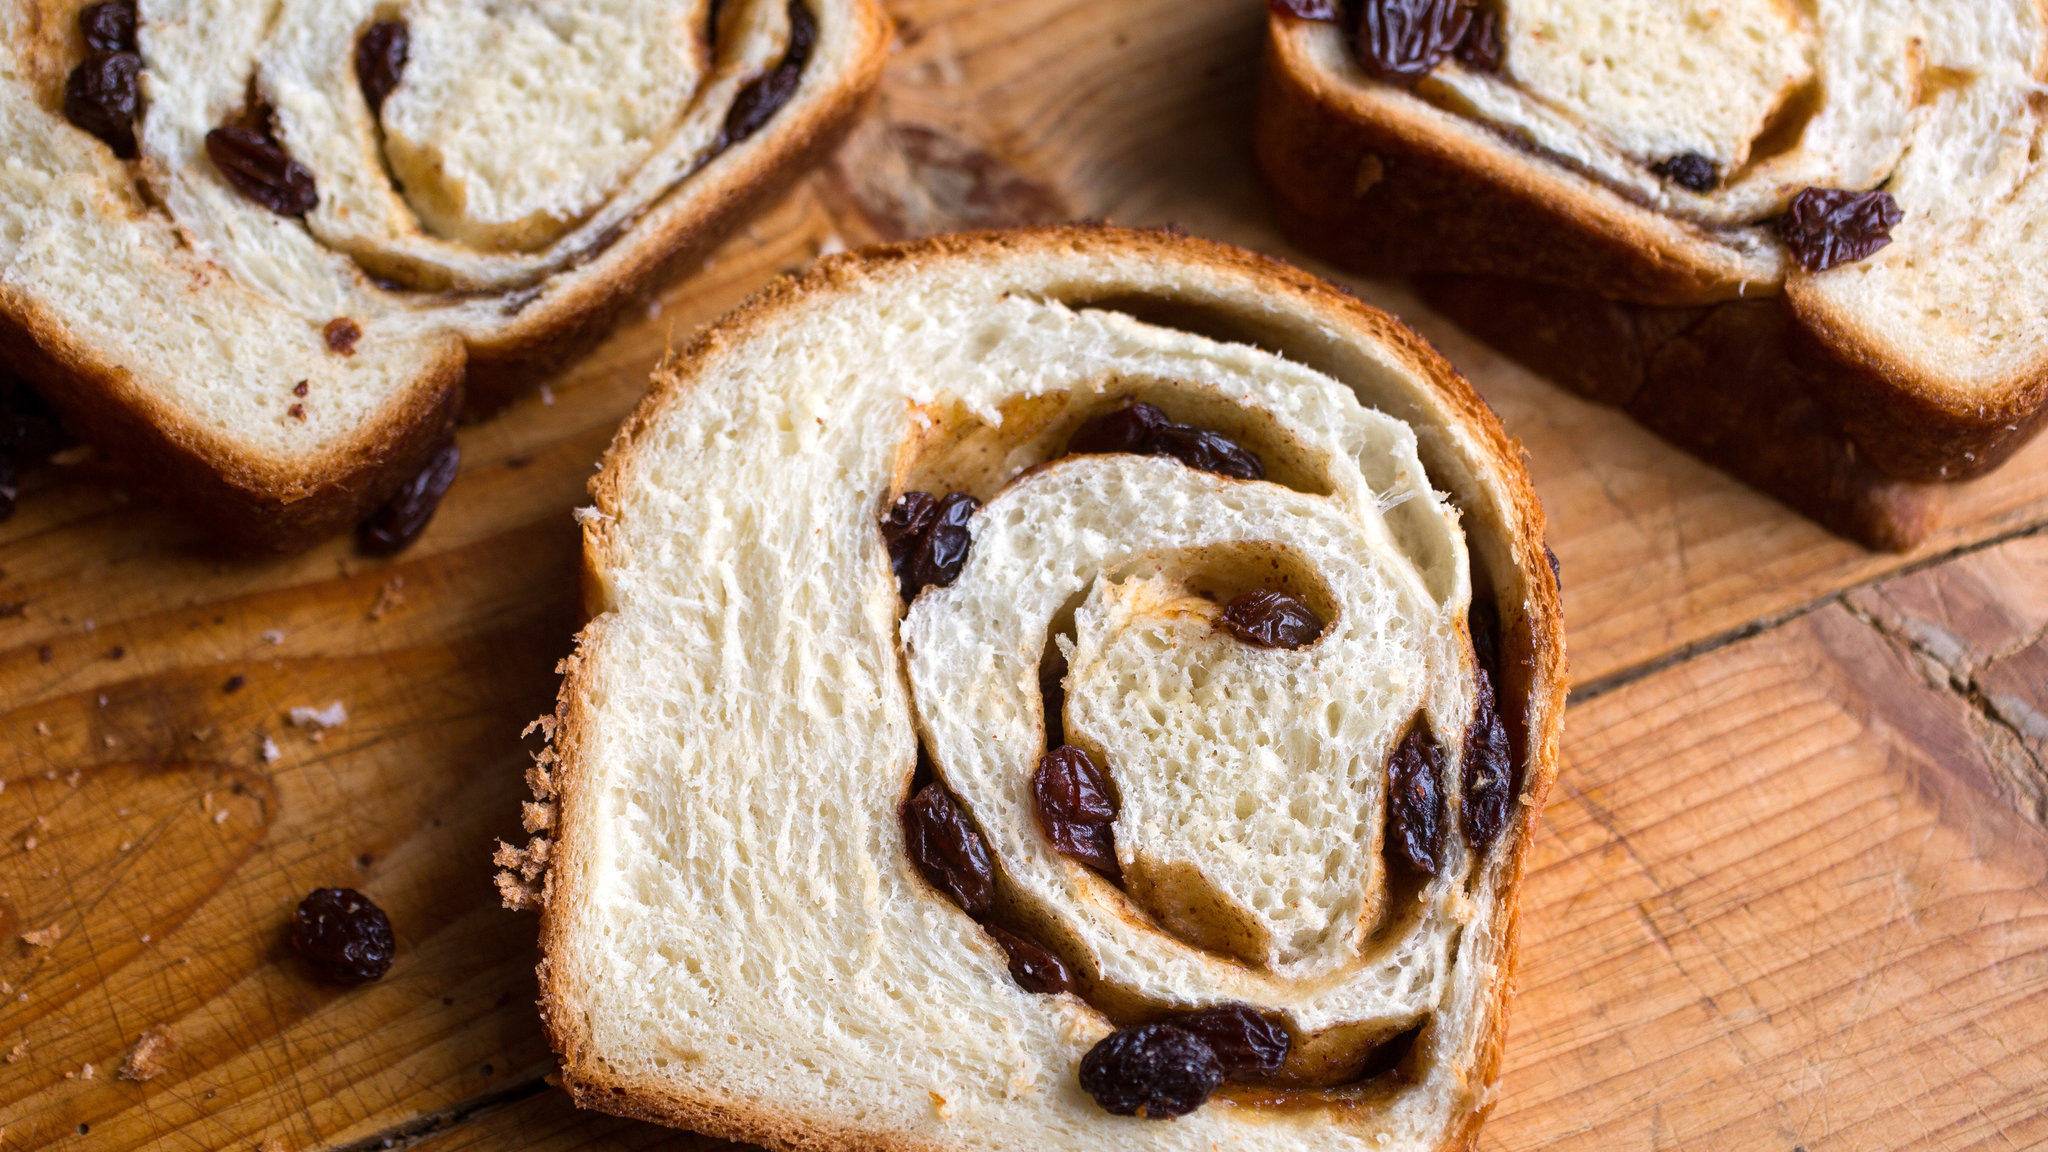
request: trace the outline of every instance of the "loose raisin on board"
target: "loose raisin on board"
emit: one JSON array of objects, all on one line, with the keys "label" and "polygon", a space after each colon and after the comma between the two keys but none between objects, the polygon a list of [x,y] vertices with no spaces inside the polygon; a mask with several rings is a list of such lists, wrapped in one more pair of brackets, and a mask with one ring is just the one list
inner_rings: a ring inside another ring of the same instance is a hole
[{"label": "loose raisin on board", "polygon": [[1056,850],[1120,883],[1120,866],[1116,857],[1113,824],[1118,814],[1101,772],[1082,749],[1064,744],[1044,754],[1033,777],[1034,804],[1039,825]]},{"label": "loose raisin on board", "polygon": [[1120,1029],[1094,1045],[1081,1062],[1079,1079],[1082,1086],[1108,1113],[1165,1120],[1192,1112],[1208,1099],[1222,1081],[1224,1073],[1215,1053],[1198,1036],[1169,1024],[1152,1024]]},{"label": "loose raisin on board", "polygon": [[1094,417],[1084,422],[1070,439],[1066,450],[1071,454],[1146,453],[1152,436],[1173,423],[1162,410],[1148,403],[1135,402]]},{"label": "loose raisin on board", "polygon": [[1686,152],[1675,155],[1651,165],[1651,171],[1660,177],[1695,192],[1705,193],[1713,189],[1720,181],[1720,168],[1714,161],[1698,153]]},{"label": "loose raisin on board", "polygon": [[1786,214],[1778,219],[1778,231],[1801,267],[1815,273],[1866,258],[1891,243],[1891,229],[1899,224],[1904,215],[1894,199],[1886,191],[1858,192],[1808,187],[1794,197]]},{"label": "loose raisin on board", "polygon": [[1454,51],[1460,61],[1473,70],[1492,73],[1499,71],[1504,63],[1505,41],[1501,31],[1499,14],[1492,7],[1482,7],[1477,10],[1466,33]]},{"label": "loose raisin on board", "polygon": [[373,114],[380,114],[383,103],[400,82],[409,59],[410,43],[409,25],[402,20],[376,22],[364,31],[357,44],[354,65],[360,88]]},{"label": "loose raisin on board", "polygon": [[815,45],[816,27],[813,16],[801,0],[791,0],[789,5],[790,39],[782,61],[765,75],[743,87],[733,101],[714,151],[720,151],[750,136],[771,119],[796,91]]},{"label": "loose raisin on board", "polygon": [[1268,7],[1270,11],[1303,19],[1322,21],[1335,21],[1338,17],[1338,0],[1268,0]]},{"label": "loose raisin on board", "polygon": [[1364,0],[1355,45],[1359,62],[1374,79],[1397,84],[1413,84],[1435,68],[1456,49],[1466,35],[1473,20],[1473,11],[1464,0]]},{"label": "loose raisin on board", "polygon": [[134,126],[140,111],[140,90],[138,79],[143,66],[140,56],[129,51],[93,52],[67,76],[62,108],[68,122],[104,141],[120,159],[133,159],[139,154]]},{"label": "loose raisin on board", "polygon": [[384,911],[356,890],[342,888],[320,888],[308,895],[297,907],[292,920],[291,945],[321,979],[336,984],[359,984],[380,979],[391,967],[395,946],[391,925]]},{"label": "loose raisin on board", "polygon": [[260,132],[236,125],[226,125],[210,130],[204,140],[208,157],[236,191],[280,216],[302,216],[318,206],[318,193],[312,173],[290,157],[278,143]]},{"label": "loose raisin on board", "polygon": [[1176,1015],[1166,1022],[1196,1036],[1210,1048],[1227,1076],[1270,1076],[1279,1071],[1291,1047],[1291,1037],[1286,1029],[1245,1004],[1225,1004]]},{"label": "loose raisin on board", "polygon": [[1438,873],[1446,821],[1446,804],[1440,784],[1442,752],[1422,722],[1416,722],[1390,758],[1388,766],[1388,839],[1391,847],[1416,870],[1431,877]]},{"label": "loose raisin on board", "polygon": [[971,534],[967,525],[981,504],[965,493],[952,493],[939,500],[932,519],[906,563],[903,579],[905,600],[913,599],[926,586],[946,587],[956,580],[966,564],[971,546]]},{"label": "loose raisin on board", "polygon": [[1261,589],[1239,594],[1227,604],[1219,620],[1220,627],[1242,642],[1260,647],[1298,649],[1315,641],[1325,628],[1324,622],[1303,601],[1276,591]]},{"label": "loose raisin on board", "polygon": [[78,21],[86,46],[93,52],[138,52],[137,32],[138,22],[137,8],[134,0],[104,0],[87,6],[79,11]]},{"label": "loose raisin on board", "polygon": [[985,929],[1007,954],[1009,971],[1016,983],[1026,991],[1042,995],[1073,991],[1072,977],[1064,963],[1049,950],[1037,943],[1001,927],[991,924]]},{"label": "loose raisin on board", "polygon": [[1475,856],[1483,859],[1506,826],[1512,797],[1512,765],[1509,735],[1499,714],[1491,677],[1483,666],[1475,672],[1476,703],[1474,718],[1466,732],[1463,759],[1462,803],[1460,821],[1466,840]]},{"label": "loose raisin on board", "polygon": [[403,550],[416,540],[431,520],[458,470],[461,452],[452,439],[435,451],[426,466],[357,528],[358,549],[367,555],[388,556]]},{"label": "loose raisin on board", "polygon": [[903,820],[908,852],[926,879],[974,917],[986,915],[992,907],[995,892],[993,859],[965,813],[944,787],[934,781],[922,788],[905,807]]}]

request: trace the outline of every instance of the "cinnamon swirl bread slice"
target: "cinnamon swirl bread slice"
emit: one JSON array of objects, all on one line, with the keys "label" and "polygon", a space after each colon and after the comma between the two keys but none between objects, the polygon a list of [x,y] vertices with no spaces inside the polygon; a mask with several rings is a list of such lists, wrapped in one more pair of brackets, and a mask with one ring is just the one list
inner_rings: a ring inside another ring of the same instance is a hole
[{"label": "cinnamon swirl bread slice", "polygon": [[542,1005],[565,1085],[582,1105],[788,1148],[1449,1148],[1468,1141],[1489,1105],[1504,1033],[1523,857],[1554,768],[1566,677],[1556,578],[1542,541],[1542,516],[1513,444],[1462,378],[1398,322],[1287,266],[1205,241],[1112,229],[1064,228],[951,237],[835,258],[744,305],[667,366],[608,454],[585,519],[587,613],[532,784],[531,844],[498,852],[507,903],[542,909]]},{"label": "cinnamon swirl bread slice", "polygon": [[90,4],[0,1],[0,345],[79,432],[169,500],[245,544],[295,547],[356,520],[420,467],[458,408],[489,409],[599,335],[616,309],[666,266],[700,251],[829,147],[878,78],[886,27],[875,0],[520,0],[117,0]]}]

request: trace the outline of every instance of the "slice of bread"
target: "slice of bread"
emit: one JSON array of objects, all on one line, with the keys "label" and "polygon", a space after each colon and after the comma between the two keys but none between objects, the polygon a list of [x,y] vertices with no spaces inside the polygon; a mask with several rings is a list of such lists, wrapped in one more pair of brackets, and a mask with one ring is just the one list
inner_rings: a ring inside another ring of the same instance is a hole
[{"label": "slice of bread", "polygon": [[[1885,519],[1898,486],[1977,476],[2005,459],[2039,429],[2048,397],[2048,281],[2037,273],[2048,253],[2048,171],[2041,165],[2048,24],[2034,0],[1944,6],[1878,0],[1815,7],[1770,0],[1590,5],[1577,0],[1500,0],[1486,8],[1500,29],[1497,71],[1448,57],[1411,87],[1375,81],[1362,64],[1345,21],[1388,0],[1356,0],[1337,22],[1273,12],[1258,117],[1258,159],[1279,223],[1301,245],[1357,271],[1523,280],[1569,291],[1528,291],[1518,311],[1561,332],[1596,299],[1626,306],[1632,325],[1667,334],[1728,308],[1712,328],[1737,334],[1759,298],[1781,312],[1775,357],[1763,364],[1742,338],[1710,348],[1712,359],[1747,363],[1760,375],[1728,385],[1750,436],[1776,436],[1778,393],[1788,385],[1819,419],[1764,450],[1680,433],[1681,444],[1871,544],[1914,540],[1932,523],[1924,514]],[[1787,252],[1779,221],[1806,188],[1886,192],[1902,214],[1887,246],[1815,272]],[[1844,458],[1864,477],[1842,488]]]},{"label": "slice of bread", "polygon": [[[0,349],[103,454],[235,546],[296,548],[353,523],[420,467],[459,410],[487,411],[598,338],[621,306],[667,267],[681,267],[830,148],[878,80],[888,32],[875,0],[592,0],[508,9],[471,0],[305,0],[270,6],[245,0],[140,0],[135,37],[141,105],[133,160],[67,118],[67,89],[108,52],[82,38],[77,0],[0,6]],[[223,172],[216,128],[244,128],[274,166],[289,158],[315,199],[266,207]],[[402,43],[375,107],[360,60],[396,26]]]},{"label": "slice of bread", "polygon": [[[1533,489],[1497,419],[1439,355],[1395,320],[1288,266],[1180,234],[1066,227],[954,236],[834,257],[739,308],[664,367],[609,452],[584,519],[587,614],[531,784],[530,844],[497,853],[507,904],[542,909],[542,1006],[565,1086],[582,1105],[786,1149],[1463,1148],[1493,1101],[1514,958],[1517,893],[1533,824],[1554,775],[1566,680],[1558,590]],[[1246,1005],[1292,1041],[1287,1055],[1176,1120],[1111,1115],[1114,1093],[1079,1070],[1107,1041],[1222,1005]],[[1042,756],[1061,743],[1107,772],[1113,861],[1054,850]],[[918,522],[913,492],[984,501],[957,538],[966,556],[905,606],[937,544],[892,573],[891,533]],[[991,889],[932,868],[944,810],[957,811],[993,868]],[[1182,447],[1112,451],[1101,423],[1135,419],[1151,404]],[[1251,602],[1291,602],[1314,626],[1288,639],[1242,614]]]}]

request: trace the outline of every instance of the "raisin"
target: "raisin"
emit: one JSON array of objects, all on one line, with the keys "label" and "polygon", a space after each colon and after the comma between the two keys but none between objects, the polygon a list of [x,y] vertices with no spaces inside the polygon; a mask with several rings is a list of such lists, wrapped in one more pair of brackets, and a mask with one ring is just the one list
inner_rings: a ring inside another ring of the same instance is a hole
[{"label": "raisin", "polygon": [[1161,409],[1147,403],[1135,402],[1090,419],[1082,424],[1069,440],[1067,451],[1071,454],[1146,453],[1151,439],[1156,432],[1170,426],[1172,422]]},{"label": "raisin", "polygon": [[1483,666],[1475,672],[1476,705],[1474,718],[1466,732],[1463,759],[1463,797],[1461,809],[1461,826],[1472,852],[1483,859],[1506,826],[1512,795],[1512,762],[1509,736],[1499,713],[1491,678]]},{"label": "raisin", "polygon": [[1377,80],[1411,86],[1449,57],[1465,36],[1474,16],[1465,0],[1364,0],[1356,41],[1356,53],[1363,68]]},{"label": "raisin", "polygon": [[910,559],[935,520],[938,502],[930,493],[919,491],[903,493],[880,522],[880,530],[892,562],[892,568],[899,579],[904,576]]},{"label": "raisin", "polygon": [[1284,1027],[1266,1018],[1248,1005],[1225,1004],[1176,1015],[1167,1022],[1194,1035],[1213,1051],[1225,1074],[1229,1076],[1271,1076],[1280,1070],[1291,1047],[1291,1036]]},{"label": "raisin", "polygon": [[1325,624],[1305,603],[1283,593],[1262,589],[1237,595],[1227,604],[1219,620],[1221,627],[1243,643],[1269,648],[1298,649],[1314,642],[1323,632]]},{"label": "raisin", "polygon": [[1720,180],[1720,168],[1714,161],[1698,153],[1684,152],[1651,165],[1651,171],[1660,177],[1695,192],[1705,193],[1717,186]]},{"label": "raisin", "polygon": [[767,73],[740,89],[728,113],[714,151],[721,151],[757,132],[795,93],[813,49],[817,30],[813,16],[800,0],[791,0],[789,5],[790,39],[783,60]]},{"label": "raisin", "polygon": [[357,528],[358,549],[366,555],[389,556],[403,550],[416,540],[431,520],[443,496],[455,478],[460,460],[459,448],[452,438],[434,452],[425,466]]},{"label": "raisin", "polygon": [[1105,1111],[1118,1115],[1165,1119],[1190,1113],[1206,1101],[1223,1080],[1223,1070],[1215,1054],[1198,1036],[1169,1024],[1152,1024],[1120,1029],[1093,1046],[1080,1063],[1080,1084]]},{"label": "raisin", "polygon": [[410,41],[408,24],[401,20],[379,22],[371,25],[358,40],[354,64],[360,88],[373,115],[380,114],[383,103],[400,82],[409,59]]},{"label": "raisin", "polygon": [[141,57],[133,52],[93,52],[67,78],[62,106],[67,121],[105,142],[120,159],[133,159],[139,154],[134,126],[140,110],[139,74],[142,68]]},{"label": "raisin", "polygon": [[1338,0],[1268,0],[1269,11],[1302,19],[1329,22],[1335,22],[1338,17]]},{"label": "raisin", "polygon": [[137,8],[134,0],[105,0],[80,9],[78,21],[86,46],[93,52],[114,53],[121,52],[132,53],[138,51],[137,33],[138,21]]},{"label": "raisin", "polygon": [[1498,14],[1493,8],[1480,8],[1476,12],[1466,33],[1455,50],[1456,57],[1468,67],[1477,71],[1493,73],[1499,71],[1504,63],[1505,45]]},{"label": "raisin", "polygon": [[277,142],[261,132],[230,124],[209,131],[205,139],[206,152],[216,168],[240,194],[281,216],[302,216],[316,208],[319,201],[313,173],[288,156]]},{"label": "raisin", "polygon": [[996,925],[986,925],[986,931],[1007,953],[1009,970],[1017,985],[1034,994],[1048,995],[1072,991],[1074,987],[1071,975],[1064,963],[1053,953],[1037,943]]},{"label": "raisin", "polygon": [[[326,324],[323,329],[323,338],[329,350],[344,357],[353,355],[356,346],[362,335],[361,327],[349,317],[337,317]],[[305,394],[295,390],[295,394],[301,395]]]},{"label": "raisin", "polygon": [[391,967],[395,946],[391,924],[384,911],[356,890],[342,888],[315,889],[296,907],[291,926],[290,944],[322,980],[339,984],[359,984],[380,979]]},{"label": "raisin", "polygon": [[1891,229],[1901,222],[1903,214],[1893,198],[1882,190],[1863,193],[1808,187],[1794,197],[1786,214],[1778,219],[1778,231],[1800,265],[1813,274],[1844,264],[1862,260],[1891,243]]},{"label": "raisin", "polygon": [[1170,455],[1192,468],[1243,480],[1263,480],[1265,471],[1259,458],[1229,438],[1213,431],[1177,424],[1154,432],[1147,449],[1154,454]]},{"label": "raisin", "polygon": [[926,586],[944,587],[953,583],[964,568],[971,546],[971,536],[967,525],[981,504],[965,493],[952,493],[938,502],[931,522],[907,561],[903,578],[905,600],[913,599]]},{"label": "raisin", "polygon": [[1036,813],[1040,826],[1057,851],[1121,883],[1121,872],[1116,855],[1113,826],[1118,813],[1101,773],[1083,750],[1066,744],[1044,754],[1032,780]]},{"label": "raisin", "polygon": [[934,781],[921,789],[905,808],[903,819],[907,847],[914,863],[929,882],[951,898],[973,917],[985,916],[992,908],[995,891],[993,861],[979,834],[961,808],[944,787]]},{"label": "raisin", "polygon": [[1407,863],[1422,874],[1437,875],[1446,823],[1446,803],[1440,787],[1442,752],[1423,724],[1417,721],[1390,758],[1388,766],[1388,834],[1391,845]]}]

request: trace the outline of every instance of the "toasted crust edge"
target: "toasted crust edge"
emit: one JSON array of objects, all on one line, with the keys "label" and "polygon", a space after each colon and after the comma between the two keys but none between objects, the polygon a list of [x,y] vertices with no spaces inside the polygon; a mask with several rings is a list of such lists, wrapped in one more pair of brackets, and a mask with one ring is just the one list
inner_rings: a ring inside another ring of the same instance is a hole
[{"label": "toasted crust edge", "polygon": [[638,292],[693,265],[749,217],[781,196],[836,147],[872,97],[886,63],[889,23],[877,0],[849,0],[851,51],[830,75],[830,86],[775,116],[755,138],[725,153],[672,193],[704,198],[701,211],[675,213],[654,228],[636,229],[572,275],[570,287],[491,339],[467,342],[451,332],[398,395],[370,420],[310,458],[288,466],[266,460],[235,438],[210,429],[135,384],[132,372],[72,336],[59,321],[19,289],[0,290],[0,353],[53,406],[69,429],[97,448],[116,472],[142,481],[149,494],[198,527],[212,545],[233,554],[299,551],[356,525],[423,466],[458,418],[487,416],[603,339]]},{"label": "toasted crust edge", "polygon": [[[590,730],[595,671],[581,655],[601,645],[610,623],[601,592],[601,575],[616,554],[609,527],[621,480],[660,412],[694,386],[718,351],[778,322],[786,310],[920,261],[1029,255],[1035,248],[1119,247],[1259,283],[1275,301],[1395,353],[1446,402],[1456,423],[1473,434],[1511,523],[1495,526],[1515,564],[1513,580],[1494,573],[1497,592],[1519,583],[1527,685],[1521,692],[1526,752],[1515,850],[1503,865],[1501,899],[1508,909],[1489,1033],[1481,1039],[1472,1078],[1480,1102],[1440,1145],[1439,1152],[1471,1147],[1488,1110],[1503,1051],[1518,939],[1520,888],[1533,831],[1556,773],[1568,677],[1559,585],[1544,542],[1545,519],[1518,447],[1483,400],[1432,346],[1393,317],[1290,265],[1228,245],[1174,234],[1084,224],[943,236],[830,257],[801,276],[777,280],[696,337],[685,351],[662,366],[642,402],[618,430],[590,487],[597,509],[585,522],[583,580],[589,621],[576,637],[576,654],[564,660],[556,712],[540,722],[549,729],[545,830],[557,831],[576,822],[588,776],[583,745]],[[708,1100],[679,1099],[653,1086],[615,1075],[585,1048],[577,979],[556,964],[568,953],[563,907],[576,898],[571,880],[588,866],[575,842],[558,839],[537,888],[509,881],[508,905],[540,908],[541,961],[537,969],[543,1023],[560,1061],[559,1081],[579,1106],[801,1152],[853,1152],[857,1149],[923,1150],[940,1148],[893,1132],[826,1131],[799,1117]]]},{"label": "toasted crust edge", "polygon": [[1803,337],[1788,346],[1811,394],[1833,414],[1838,439],[1898,481],[1968,480],[2001,464],[2048,422],[2048,362],[1992,387],[1988,404],[1909,364],[1881,338],[1828,308],[1797,268],[1780,285],[1732,277],[1734,254],[1704,230],[1673,220],[1403,91],[1376,84],[1344,85],[1314,69],[1303,50],[1301,20],[1272,13],[1262,66],[1255,136],[1257,162],[1277,224],[1291,241],[1349,270],[1380,275],[1442,273],[1532,280],[1648,307],[1686,307],[1780,292]]}]

